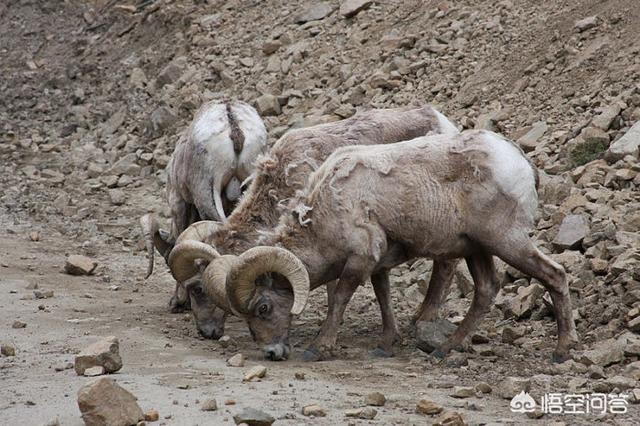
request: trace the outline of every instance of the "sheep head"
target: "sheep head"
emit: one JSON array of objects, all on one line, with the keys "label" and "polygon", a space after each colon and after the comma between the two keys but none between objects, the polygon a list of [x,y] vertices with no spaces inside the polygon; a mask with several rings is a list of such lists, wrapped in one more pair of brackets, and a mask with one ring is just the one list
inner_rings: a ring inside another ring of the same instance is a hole
[{"label": "sheep head", "polygon": [[[292,316],[300,314],[307,303],[310,287],[308,273],[303,263],[289,251],[278,247],[260,246],[249,249],[239,256],[228,255],[220,257],[211,246],[195,241],[188,241],[176,245],[169,258],[169,265],[177,281],[184,280],[198,268],[197,263],[201,259],[208,263],[202,274],[201,290],[197,290],[197,286],[188,286],[193,305],[197,298],[196,292],[200,292],[214,301],[217,306],[246,320],[255,341],[263,346],[265,356],[273,360],[287,359],[289,354],[288,334]],[[200,321],[194,308],[196,323]]]}]

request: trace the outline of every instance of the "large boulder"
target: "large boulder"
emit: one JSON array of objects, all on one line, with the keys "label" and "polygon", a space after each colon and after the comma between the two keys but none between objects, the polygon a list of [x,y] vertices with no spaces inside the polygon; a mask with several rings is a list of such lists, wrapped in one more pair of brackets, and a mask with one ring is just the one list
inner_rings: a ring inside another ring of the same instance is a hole
[{"label": "large boulder", "polygon": [[136,397],[109,378],[101,378],[84,385],[78,392],[78,404],[83,420],[87,426],[124,426],[135,425],[144,419],[144,413],[137,403]]},{"label": "large boulder", "polygon": [[638,122],[619,139],[611,144],[605,156],[608,161],[612,163],[621,159],[628,155],[630,155],[638,157],[640,146],[640,122]]}]

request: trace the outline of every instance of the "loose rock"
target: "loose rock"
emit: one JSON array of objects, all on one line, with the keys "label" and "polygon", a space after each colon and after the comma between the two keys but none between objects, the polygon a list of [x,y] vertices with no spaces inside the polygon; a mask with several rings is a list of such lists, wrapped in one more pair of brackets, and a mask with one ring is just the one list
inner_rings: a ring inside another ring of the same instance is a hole
[{"label": "loose rock", "polygon": [[578,32],[582,32],[597,26],[598,21],[597,20],[597,16],[590,16],[575,22],[574,27]]},{"label": "loose rock", "polygon": [[202,403],[201,407],[201,411],[215,411],[218,409],[217,402],[215,399],[207,399]]},{"label": "loose rock", "polygon": [[325,417],[326,415],[326,411],[320,406],[316,404],[312,404],[304,407],[303,406],[302,413],[304,416]]},{"label": "loose rock", "polygon": [[300,14],[295,18],[295,23],[301,24],[312,21],[321,20],[331,14],[334,9],[333,5],[327,2],[314,2],[309,8]]},{"label": "loose rock", "polygon": [[159,420],[159,414],[157,410],[150,410],[145,413],[144,414],[144,420],[150,422],[155,422]]},{"label": "loose rock", "polygon": [[443,408],[434,402],[426,399],[421,399],[416,405],[416,412],[420,414],[430,415],[434,415],[439,413],[443,411]]},{"label": "loose rock", "polygon": [[386,402],[386,398],[385,397],[382,393],[378,392],[374,392],[367,395],[364,402],[366,405],[375,406],[384,406]]},{"label": "loose rock", "polygon": [[135,396],[117,384],[111,378],[100,378],[83,386],[78,393],[78,405],[86,426],[133,425],[144,419],[144,414],[138,405]]},{"label": "loose rock", "polygon": [[365,407],[363,408],[348,410],[345,412],[345,416],[348,417],[358,418],[362,419],[371,420],[375,418],[377,414],[377,410],[371,407]]},{"label": "loose rock", "polygon": [[458,398],[467,398],[475,396],[475,391],[473,387],[463,386],[454,386],[453,391],[449,394],[451,397]]},{"label": "loose rock", "polygon": [[71,255],[66,259],[65,266],[65,272],[71,275],[91,275],[97,267],[97,262],[85,256],[79,255]]},{"label": "loose rock", "polygon": [[531,384],[529,379],[516,377],[507,377],[499,383],[497,391],[500,397],[507,399],[512,399],[516,395],[522,391],[528,392]]},{"label": "loose rock", "polygon": [[112,373],[121,369],[123,365],[119,352],[119,342],[117,338],[113,336],[109,336],[95,343],[83,350],[80,354],[76,356],[74,368],[78,375],[83,375],[86,369],[96,366],[102,366],[107,373]]},{"label": "loose rock", "polygon": [[619,139],[611,144],[605,156],[605,157],[610,163],[614,163],[614,162],[624,158],[625,156],[630,155],[638,158],[640,147],[640,121],[639,121]]},{"label": "loose rock", "polygon": [[243,367],[245,363],[245,358],[243,354],[239,353],[238,353],[227,360],[227,364],[232,367]]},{"label": "loose rock", "polygon": [[371,0],[345,0],[341,2],[340,10],[340,14],[346,18],[350,18],[356,15],[361,11],[365,9],[370,6],[374,2]]},{"label": "loose rock", "polygon": [[95,366],[97,367],[93,367],[85,369],[83,375],[87,377],[91,377],[98,376],[105,374],[105,370],[104,367],[100,366]]},{"label": "loose rock", "polygon": [[429,353],[440,347],[457,328],[455,325],[445,319],[436,319],[438,320],[428,322],[426,321],[421,321],[416,324],[416,333],[417,347],[423,351]]},{"label": "loose rock", "polygon": [[624,359],[624,345],[618,341],[613,339],[609,339],[600,342],[590,350],[586,350],[581,353],[576,355],[576,359],[580,362],[588,366],[593,364],[605,367],[620,362]]},{"label": "loose rock", "polygon": [[28,325],[26,323],[18,320],[15,320],[12,325],[13,330],[14,329],[19,329],[24,328]]},{"label": "loose rock", "polygon": [[0,345],[0,354],[8,357],[12,357],[15,356],[15,347],[9,344],[4,344]]},{"label": "loose rock", "polygon": [[259,410],[252,408],[246,408],[239,413],[233,416],[234,422],[237,424],[245,423],[249,426],[270,426],[275,420],[275,418],[269,414]]},{"label": "loose rock", "polygon": [[261,365],[259,365],[251,368],[245,375],[243,381],[250,381],[254,379],[261,378],[265,377],[265,376],[267,372],[267,368]]},{"label": "loose rock", "polygon": [[585,218],[581,215],[568,215],[563,220],[561,224],[557,235],[553,241],[553,244],[560,249],[573,249],[578,248],[580,244],[589,233],[589,227]]},{"label": "loose rock", "polygon": [[437,418],[433,424],[433,426],[466,426],[466,425],[462,417],[458,412],[448,411],[443,413]]}]

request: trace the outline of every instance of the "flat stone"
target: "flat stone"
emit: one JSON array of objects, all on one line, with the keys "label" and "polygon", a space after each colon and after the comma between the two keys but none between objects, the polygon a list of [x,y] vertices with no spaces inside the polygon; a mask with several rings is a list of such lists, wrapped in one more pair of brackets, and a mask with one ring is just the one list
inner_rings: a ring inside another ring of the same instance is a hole
[{"label": "flat stone", "polygon": [[28,325],[26,323],[18,320],[15,320],[12,324],[12,328],[15,329],[19,329],[24,328]]},{"label": "flat stone", "polygon": [[311,417],[309,416],[318,417],[325,417],[326,415],[326,411],[320,406],[316,404],[311,404],[313,405],[308,405],[302,408],[302,414],[305,416]]},{"label": "flat stone", "polygon": [[614,120],[620,113],[622,109],[621,105],[616,103],[603,108],[599,115],[593,118],[591,125],[604,131],[608,130],[611,126]]},{"label": "flat stone", "polygon": [[618,375],[610,378],[606,380],[606,383],[610,385],[611,387],[620,389],[621,390],[625,390],[630,389],[634,387],[638,384],[637,380],[622,376]]},{"label": "flat stone", "polygon": [[553,245],[561,249],[574,249],[579,247],[581,243],[588,234],[589,232],[589,226],[586,219],[581,215],[567,215],[563,220],[560,226],[558,233],[553,241]]},{"label": "flat stone", "polygon": [[245,408],[239,413],[233,416],[234,421],[237,425],[243,423],[249,426],[269,426],[275,422],[275,418],[269,414],[265,412],[252,408]]},{"label": "flat stone", "polygon": [[117,338],[113,336],[109,336],[91,345],[85,349],[75,358],[74,369],[78,375],[83,375],[86,369],[96,366],[102,366],[107,373],[112,373],[121,369],[123,365],[122,360],[119,354],[119,342]]},{"label": "flat stone", "polygon": [[524,135],[517,139],[517,144],[526,152],[532,151],[536,148],[541,137],[545,134],[548,129],[546,122],[541,121],[533,124],[531,129]]},{"label": "flat stone", "polygon": [[473,387],[465,386],[454,386],[453,391],[448,395],[455,398],[467,398],[475,396],[475,391]]},{"label": "flat stone", "polygon": [[251,381],[258,378],[264,378],[267,372],[267,368],[261,365],[258,365],[253,367],[244,375],[244,377],[243,381]]},{"label": "flat stone", "polygon": [[429,353],[438,348],[453,334],[457,327],[449,321],[445,319],[438,319],[434,321],[419,321],[416,325],[416,335],[417,347],[421,350]]},{"label": "flat stone", "polygon": [[79,408],[86,426],[104,426],[111,425],[118,426],[135,425],[140,421],[144,419],[144,414],[138,404],[135,396],[117,384],[110,378],[105,378],[98,379],[83,386],[78,392],[77,400]]},{"label": "flat stone", "polygon": [[35,299],[46,299],[53,298],[54,294],[53,290],[34,290],[33,294]]},{"label": "flat stone", "polygon": [[327,2],[315,2],[304,11],[296,16],[295,23],[301,24],[312,21],[322,20],[333,12],[334,7],[331,3]]},{"label": "flat stone", "polygon": [[216,411],[218,408],[217,401],[214,399],[206,399],[202,404],[200,408],[201,411]]},{"label": "flat stone", "polygon": [[71,275],[91,275],[95,270],[97,266],[97,262],[85,256],[79,255],[70,255],[66,260],[64,270],[65,268],[65,272]]},{"label": "flat stone", "polygon": [[347,417],[363,419],[367,420],[371,420],[375,418],[377,414],[377,410],[371,407],[365,407],[363,408],[353,409],[345,411],[345,416]]},{"label": "flat stone", "polygon": [[630,391],[630,402],[634,404],[640,404],[640,388],[635,388]]},{"label": "flat stone", "polygon": [[345,0],[341,2],[340,9],[340,14],[346,18],[350,18],[357,15],[361,11],[369,7],[373,2],[373,0]]},{"label": "flat stone", "polygon": [[430,415],[434,415],[439,413],[443,411],[443,408],[434,402],[426,399],[421,399],[416,405],[416,412],[420,414]]},{"label": "flat stone", "polygon": [[584,18],[575,22],[574,27],[578,32],[582,32],[592,28],[596,27],[598,23],[598,19],[597,16],[590,16],[585,18]]},{"label": "flat stone", "polygon": [[92,367],[85,369],[83,375],[87,377],[91,377],[100,376],[106,373],[104,367],[100,366],[94,366],[96,367]]},{"label": "flat stone", "polygon": [[613,339],[610,339],[599,342],[596,346],[590,350],[586,350],[579,354],[577,354],[575,358],[580,362],[588,366],[595,364],[604,367],[621,362],[624,358],[624,345],[618,341]]},{"label": "flat stone", "polygon": [[372,392],[374,393],[369,393],[365,398],[364,404],[371,406],[384,406],[386,402],[386,398],[382,393],[378,392]]},{"label": "flat stone", "polygon": [[638,122],[619,139],[611,144],[605,155],[605,159],[611,163],[613,163],[629,155],[633,156],[637,158],[640,150],[640,122]]}]

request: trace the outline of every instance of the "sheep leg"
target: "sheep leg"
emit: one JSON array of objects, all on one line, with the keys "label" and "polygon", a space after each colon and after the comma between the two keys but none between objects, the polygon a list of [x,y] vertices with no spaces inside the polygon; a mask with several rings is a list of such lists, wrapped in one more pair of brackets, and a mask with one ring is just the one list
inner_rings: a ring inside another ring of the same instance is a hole
[{"label": "sheep leg", "polygon": [[563,362],[570,358],[569,351],[580,344],[575,327],[572,312],[569,290],[564,269],[534,246],[528,236],[521,234],[508,238],[509,245],[497,246],[496,255],[516,269],[539,280],[549,293],[552,299],[558,331],[558,341],[552,357],[553,362]]},{"label": "sheep leg", "polygon": [[453,278],[458,260],[448,260],[434,260],[432,272],[426,296],[425,297],[419,310],[415,316],[413,322],[425,321],[427,322],[436,320],[438,316],[438,310],[442,303],[443,299],[449,288]]},{"label": "sheep leg", "polygon": [[484,250],[480,250],[466,259],[467,264],[474,281],[475,286],[473,299],[469,311],[459,326],[453,334],[440,348],[436,350],[431,354],[441,359],[451,350],[460,346],[464,340],[482,319],[489,310],[499,290],[499,283],[495,272],[495,268],[492,256]]},{"label": "sheep leg", "polygon": [[[193,206],[185,202],[182,198],[175,194],[169,196],[169,202],[172,214],[172,230],[171,235],[176,239],[190,224],[190,217],[192,214]],[[177,282],[172,296],[169,302],[170,311],[173,313],[179,313],[183,312],[189,308],[189,298],[184,288],[181,283]],[[175,242],[173,241],[171,249],[164,254],[165,259],[168,263],[168,258]]]},{"label": "sheep leg", "polygon": [[[335,292],[333,298],[333,303],[328,306],[327,316],[318,334],[311,344],[305,351],[303,355],[306,361],[318,361],[327,358],[335,347],[337,339],[338,329],[343,317],[346,307],[357,287],[363,283],[368,275],[370,270],[369,263],[360,257],[351,257],[347,262],[342,272]],[[365,264],[367,267],[365,273],[361,272],[365,269]]]},{"label": "sheep leg", "polygon": [[376,297],[378,301],[382,318],[383,328],[381,340],[378,346],[373,352],[373,356],[385,357],[389,357],[393,356],[392,345],[401,339],[401,337],[394,313],[391,303],[390,286],[388,274],[388,269],[372,275],[371,279]]}]

